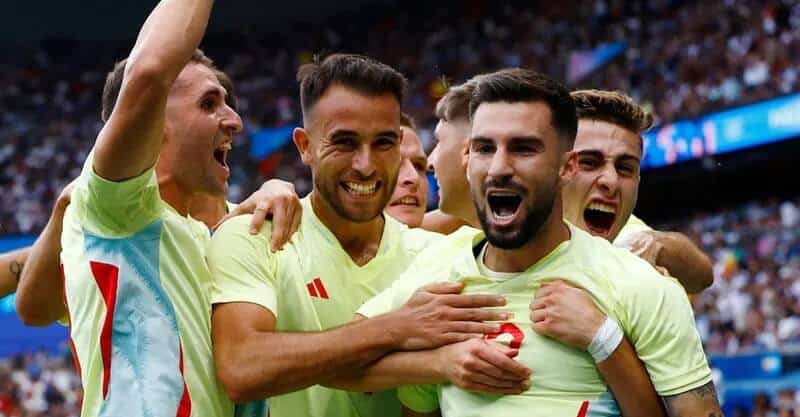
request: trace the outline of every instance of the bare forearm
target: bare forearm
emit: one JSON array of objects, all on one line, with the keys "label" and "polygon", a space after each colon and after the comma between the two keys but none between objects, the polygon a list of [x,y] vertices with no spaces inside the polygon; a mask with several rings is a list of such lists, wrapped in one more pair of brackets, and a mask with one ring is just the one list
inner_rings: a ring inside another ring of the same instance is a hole
[{"label": "bare forearm", "polygon": [[1,298],[16,291],[26,259],[27,260],[30,249],[29,247],[10,252],[0,255],[0,298]]},{"label": "bare forearm", "polygon": [[155,164],[163,139],[166,101],[173,84],[199,45],[206,28],[213,0],[163,0],[155,8],[141,29],[136,43],[127,60],[119,96],[111,116],[98,137],[95,151],[94,168],[98,175],[112,181],[120,181],[137,176]]},{"label": "bare forearm", "polygon": [[624,338],[616,350],[605,360],[596,365],[614,395],[625,417],[649,417],[666,416],[647,372],[637,355],[633,347],[627,339]]},{"label": "bare forearm", "polygon": [[448,382],[446,378],[441,371],[435,349],[425,351],[403,352],[392,353],[383,357],[368,366],[358,369],[354,372],[342,375],[323,384],[328,387],[351,391],[364,392],[370,392],[386,390],[405,385],[436,384]]},{"label": "bare forearm", "polygon": [[[330,331],[314,333],[298,333],[262,332],[254,333],[242,342],[215,349],[215,358],[218,364],[219,376],[229,395],[236,402],[251,401],[298,390],[316,384],[335,379],[369,364],[396,347],[394,342],[386,331],[383,323],[377,319],[350,324]],[[216,346],[221,341],[214,340]]]},{"label": "bare forearm", "polygon": [[60,240],[62,229],[63,208],[57,207],[60,212],[54,214],[49,222],[32,247],[26,264],[21,276],[16,298],[16,308],[20,318],[28,326],[41,326],[48,325],[66,315],[66,309],[63,302],[63,282],[60,271],[60,257],[61,247]]},{"label": "bare forearm", "polygon": [[713,284],[713,272],[710,260],[690,239],[681,233],[669,232],[656,232],[656,238],[663,247],[658,256],[656,263],[665,268],[680,281],[688,293],[698,293]]},{"label": "bare forearm", "polygon": [[199,45],[205,33],[213,4],[213,0],[163,0],[155,8],[142,27],[130,56],[131,64],[144,59],[149,63],[157,63],[162,69],[163,76],[174,81],[182,69],[190,59],[195,50]]},{"label": "bare forearm", "polygon": [[693,417],[697,416],[708,417],[722,417],[723,415],[719,403],[715,387],[712,381],[698,388],[685,393],[672,396],[662,397],[669,417]]}]

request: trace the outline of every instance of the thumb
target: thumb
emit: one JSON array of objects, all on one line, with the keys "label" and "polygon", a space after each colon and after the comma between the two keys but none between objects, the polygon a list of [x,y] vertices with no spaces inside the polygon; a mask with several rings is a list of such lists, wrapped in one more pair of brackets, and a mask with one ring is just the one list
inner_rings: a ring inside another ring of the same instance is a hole
[{"label": "thumb", "polygon": [[427,292],[434,294],[459,294],[463,290],[464,284],[461,282],[440,282],[425,286],[424,289]]}]

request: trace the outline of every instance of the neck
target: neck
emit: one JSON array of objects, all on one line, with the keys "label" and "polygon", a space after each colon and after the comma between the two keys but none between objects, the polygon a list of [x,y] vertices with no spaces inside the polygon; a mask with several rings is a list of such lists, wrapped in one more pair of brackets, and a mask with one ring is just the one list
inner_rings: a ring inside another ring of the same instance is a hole
[{"label": "neck", "polygon": [[474,204],[470,203],[464,210],[459,217],[464,221],[470,226],[474,228],[480,229],[481,227],[480,221],[479,221],[476,208],[475,208]]},{"label": "neck", "polygon": [[196,197],[196,193],[189,192],[178,184],[176,178],[170,170],[168,164],[162,163],[163,159],[158,162],[155,168],[161,199],[167,203],[181,215],[186,216],[189,214],[193,199]]},{"label": "neck", "polygon": [[220,197],[203,194],[197,194],[194,199],[190,201],[189,213],[191,217],[202,222],[210,228],[214,228],[217,224],[227,213],[227,207],[226,200]]},{"label": "neck", "polygon": [[502,249],[489,244],[487,245],[484,262],[488,269],[498,272],[523,272],[549,254],[560,244],[570,238],[569,228],[563,220],[560,200],[554,207],[548,219],[536,235],[520,248],[512,249]]},{"label": "neck", "polygon": [[355,222],[345,219],[338,215],[322,197],[320,193],[315,191],[311,196],[311,204],[315,214],[320,220],[334,235],[342,247],[358,265],[364,265],[375,256],[380,245],[385,221],[382,215],[377,216],[373,219],[366,222]]}]

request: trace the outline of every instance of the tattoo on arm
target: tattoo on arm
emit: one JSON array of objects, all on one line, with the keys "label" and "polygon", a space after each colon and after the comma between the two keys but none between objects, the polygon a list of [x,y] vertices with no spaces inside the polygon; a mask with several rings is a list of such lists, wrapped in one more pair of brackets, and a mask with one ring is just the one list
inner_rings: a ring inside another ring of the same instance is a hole
[{"label": "tattoo on arm", "polygon": [[11,262],[9,266],[9,270],[13,276],[14,276],[18,284],[20,282],[21,274],[24,264],[24,263],[15,260]]},{"label": "tattoo on arm", "polygon": [[722,417],[722,414],[717,396],[716,390],[712,381],[691,391],[672,396],[665,396],[663,399],[667,413],[671,417]]}]

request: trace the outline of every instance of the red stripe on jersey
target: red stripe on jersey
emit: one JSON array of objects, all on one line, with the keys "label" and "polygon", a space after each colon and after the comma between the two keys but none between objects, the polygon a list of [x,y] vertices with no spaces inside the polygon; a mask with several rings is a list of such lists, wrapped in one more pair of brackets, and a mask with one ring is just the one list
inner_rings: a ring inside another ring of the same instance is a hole
[{"label": "red stripe on jersey", "polygon": [[327,299],[329,298],[328,294],[320,278],[318,276],[313,282],[322,298]]},{"label": "red stripe on jersey", "polygon": [[[63,264],[59,264],[59,269],[62,281],[62,301],[64,305],[66,313],[67,323],[69,327],[69,332],[70,334],[68,339],[74,365],[80,383],[82,377],[82,371],[79,358],[77,354],[77,350],[75,346],[73,338],[71,337],[72,323],[71,314],[67,300],[66,293],[66,281]],[[82,403],[82,398],[80,398],[80,403]]]},{"label": "red stripe on jersey", "polygon": [[101,332],[100,339],[101,354],[103,363],[103,398],[107,398],[108,386],[110,380],[111,362],[111,339],[115,306],[116,302],[119,269],[116,266],[99,262],[90,261],[91,270],[96,281],[105,303],[107,311]]},{"label": "red stripe on jersey", "polygon": [[182,344],[180,347],[180,358],[179,367],[182,377],[184,380],[183,394],[181,398],[177,412],[175,417],[189,417],[191,414],[191,400],[189,394],[188,388],[185,382],[184,371],[184,357],[182,348]]},{"label": "red stripe on jersey", "polygon": [[317,297],[318,295],[315,287],[313,283],[308,283],[307,286],[309,293],[312,297]]},{"label": "red stripe on jersey", "polygon": [[580,409],[576,417],[586,417],[588,410],[590,404],[589,401],[584,401],[582,404]]}]

